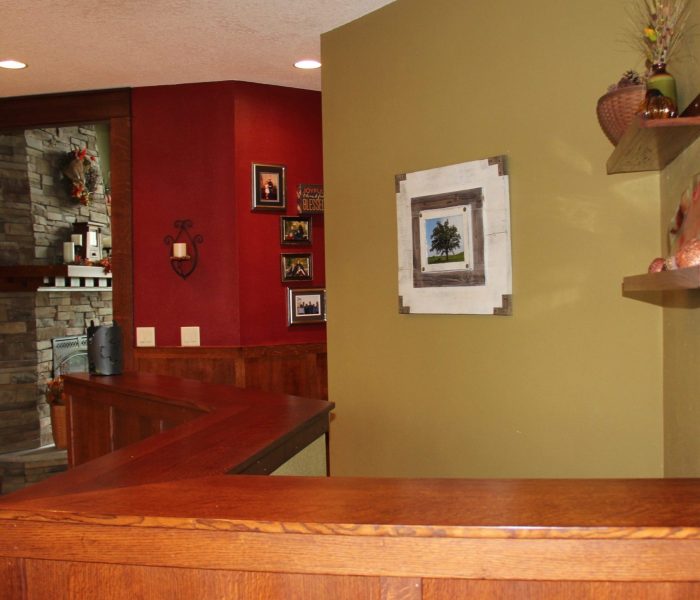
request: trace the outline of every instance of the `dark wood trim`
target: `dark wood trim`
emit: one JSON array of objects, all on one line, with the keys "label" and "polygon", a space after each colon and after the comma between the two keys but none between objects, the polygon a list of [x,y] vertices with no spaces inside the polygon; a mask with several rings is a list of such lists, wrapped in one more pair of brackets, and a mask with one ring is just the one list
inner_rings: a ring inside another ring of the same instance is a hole
[{"label": "dark wood trim", "polygon": [[131,116],[131,91],[127,89],[106,90],[57,94],[0,98],[0,129],[28,128],[46,126],[53,126],[104,121],[115,118]]},{"label": "dark wood trim", "polygon": [[65,276],[68,268],[64,265],[17,265],[15,266],[0,266],[0,292],[33,292],[43,285],[45,277]]},{"label": "dark wood trim", "polygon": [[112,238],[117,241],[112,248],[113,266],[113,319],[121,326],[123,338],[123,364],[125,370],[134,370],[134,318],[133,253],[131,155],[131,118],[121,116],[110,118],[110,161],[112,192]]}]

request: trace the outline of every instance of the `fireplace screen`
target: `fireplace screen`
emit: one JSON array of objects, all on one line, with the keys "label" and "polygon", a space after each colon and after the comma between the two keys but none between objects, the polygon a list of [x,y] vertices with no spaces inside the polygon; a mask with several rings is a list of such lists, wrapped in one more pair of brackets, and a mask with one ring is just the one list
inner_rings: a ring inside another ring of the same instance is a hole
[{"label": "fireplace screen", "polygon": [[53,361],[53,377],[73,372],[88,372],[89,368],[87,349],[87,335],[80,335],[78,336],[72,336],[56,338],[52,339]]}]

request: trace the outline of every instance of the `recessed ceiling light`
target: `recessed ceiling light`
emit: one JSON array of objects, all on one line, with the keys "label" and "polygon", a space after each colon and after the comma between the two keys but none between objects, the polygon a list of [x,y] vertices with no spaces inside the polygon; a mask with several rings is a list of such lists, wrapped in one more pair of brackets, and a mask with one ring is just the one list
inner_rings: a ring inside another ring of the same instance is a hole
[{"label": "recessed ceiling light", "polygon": [[2,60],[0,63],[0,68],[11,69],[23,69],[27,67],[25,63],[13,60]]},{"label": "recessed ceiling light", "polygon": [[321,67],[321,62],[314,60],[310,60],[301,60],[294,63],[294,67],[301,69],[316,69]]}]

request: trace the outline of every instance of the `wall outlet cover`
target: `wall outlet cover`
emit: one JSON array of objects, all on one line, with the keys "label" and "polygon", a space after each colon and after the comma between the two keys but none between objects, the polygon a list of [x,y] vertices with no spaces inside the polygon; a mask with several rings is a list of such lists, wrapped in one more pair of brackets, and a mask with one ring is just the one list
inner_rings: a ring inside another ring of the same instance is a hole
[{"label": "wall outlet cover", "polygon": [[181,346],[200,346],[200,330],[199,326],[182,326],[181,329]]},{"label": "wall outlet cover", "polygon": [[136,347],[155,347],[155,327],[136,327]]}]

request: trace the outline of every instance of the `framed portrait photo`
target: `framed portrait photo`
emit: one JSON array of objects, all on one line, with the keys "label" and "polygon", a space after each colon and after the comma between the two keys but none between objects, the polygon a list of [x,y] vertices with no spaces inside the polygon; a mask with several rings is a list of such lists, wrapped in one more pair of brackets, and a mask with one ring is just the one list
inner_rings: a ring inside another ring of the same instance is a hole
[{"label": "framed portrait photo", "polygon": [[281,255],[282,282],[305,281],[311,281],[313,276],[312,267],[312,255],[308,253],[302,254],[285,254]]},{"label": "framed portrait photo", "polygon": [[285,180],[285,167],[282,165],[274,165],[253,163],[252,168],[252,211],[281,210],[286,207]]},{"label": "framed portrait photo", "polygon": [[296,325],[310,323],[321,323],[326,321],[326,290],[321,288],[306,289],[294,288],[288,288],[288,325]]},{"label": "framed portrait photo", "polygon": [[312,226],[311,217],[292,217],[284,216],[280,218],[281,239],[280,241],[282,245],[307,245],[311,243],[311,236]]}]

